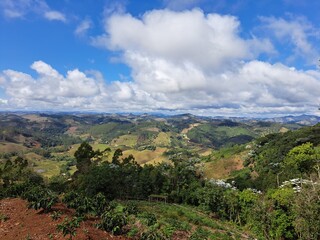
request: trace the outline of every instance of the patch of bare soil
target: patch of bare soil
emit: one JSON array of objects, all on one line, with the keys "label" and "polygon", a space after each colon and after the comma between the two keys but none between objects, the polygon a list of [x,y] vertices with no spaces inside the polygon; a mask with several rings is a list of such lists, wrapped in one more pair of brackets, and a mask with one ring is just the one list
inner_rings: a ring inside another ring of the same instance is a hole
[{"label": "patch of bare soil", "polygon": [[[0,239],[7,240],[25,240],[23,239],[42,240],[50,239],[59,240],[65,240],[70,239],[69,235],[64,237],[57,229],[57,225],[63,222],[63,221],[67,216],[70,220],[73,215],[73,211],[67,208],[61,203],[54,206],[52,211],[60,211],[61,215],[59,219],[53,220],[49,213],[45,213],[41,210],[27,209],[27,202],[21,199],[15,198],[13,199],[4,199],[0,201]],[[71,239],[88,240],[106,240],[110,239],[119,240],[124,240],[129,238],[118,236],[112,236],[111,234],[96,228],[97,219],[90,219],[81,223],[80,227],[77,230],[76,235]]]},{"label": "patch of bare soil", "polygon": [[206,163],[205,166],[204,170],[205,176],[209,178],[220,179],[225,179],[229,177],[232,172],[232,171],[239,170],[243,169],[243,156],[241,155],[237,155],[229,158],[223,159],[218,160],[220,161]]},{"label": "patch of bare soil", "polygon": [[66,132],[66,133],[71,135],[75,134],[77,129],[79,128],[75,126],[73,126],[69,128]]},{"label": "patch of bare soil", "polygon": [[186,134],[192,129],[195,127],[199,126],[201,124],[199,123],[193,123],[195,124],[191,124],[190,123],[189,128],[186,128],[181,131],[181,134]]}]

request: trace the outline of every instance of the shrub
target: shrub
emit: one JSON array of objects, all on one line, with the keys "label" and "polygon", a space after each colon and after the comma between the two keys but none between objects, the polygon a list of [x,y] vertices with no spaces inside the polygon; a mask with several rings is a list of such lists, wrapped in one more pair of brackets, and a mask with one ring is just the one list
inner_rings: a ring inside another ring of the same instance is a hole
[{"label": "shrub", "polygon": [[39,186],[35,186],[37,187],[33,187],[21,195],[21,196],[29,202],[28,206],[29,208],[33,208],[37,210],[41,208],[45,211],[49,211],[54,204],[58,202],[58,197],[49,190]]},{"label": "shrub", "polygon": [[101,216],[101,222],[99,226],[101,228],[113,234],[117,235],[122,233],[122,229],[127,223],[127,215],[123,212],[118,212],[114,210],[110,210],[112,211],[105,211]]},{"label": "shrub", "polygon": [[139,211],[139,210],[136,203],[134,202],[128,202],[126,206],[126,211],[129,215],[133,214],[131,215],[137,215]]},{"label": "shrub", "polygon": [[77,215],[82,216],[89,213],[97,216],[101,216],[102,214],[109,206],[105,196],[101,193],[96,194],[95,196],[91,198],[84,195],[80,193],[73,191],[70,192],[65,194],[62,202],[66,204],[68,208],[72,208],[76,210],[77,214]]},{"label": "shrub", "polygon": [[144,219],[147,226],[151,226],[155,224],[157,221],[155,214],[146,212],[144,212],[138,216]]},{"label": "shrub", "polygon": [[62,223],[57,225],[57,230],[62,232],[63,236],[69,235],[69,239],[73,239],[71,238],[76,235],[76,229],[80,226],[80,222],[84,219],[78,217],[74,217],[70,220],[67,218],[66,217]]},{"label": "shrub", "polygon": [[59,211],[54,211],[51,215],[50,213],[50,217],[54,220],[56,220],[60,219],[61,215],[61,212]]}]

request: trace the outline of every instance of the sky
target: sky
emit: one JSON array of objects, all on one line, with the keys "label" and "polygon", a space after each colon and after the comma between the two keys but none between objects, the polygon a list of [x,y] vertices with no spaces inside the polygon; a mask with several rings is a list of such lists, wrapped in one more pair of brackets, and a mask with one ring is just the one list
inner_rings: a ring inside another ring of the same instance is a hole
[{"label": "sky", "polygon": [[156,113],[174,114],[187,113],[209,116],[269,116],[311,114],[319,115],[320,93],[320,71],[319,67],[320,49],[320,1],[314,0],[117,0],[0,0],[0,111],[70,111]]}]

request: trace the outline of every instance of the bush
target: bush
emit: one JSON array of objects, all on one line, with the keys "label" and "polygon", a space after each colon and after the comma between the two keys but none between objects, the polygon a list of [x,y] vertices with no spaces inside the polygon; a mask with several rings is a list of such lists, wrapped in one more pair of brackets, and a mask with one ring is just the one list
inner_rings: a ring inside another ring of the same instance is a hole
[{"label": "bush", "polygon": [[168,239],[163,236],[163,234],[159,231],[160,230],[153,227],[151,227],[151,228],[141,234],[140,239],[141,240],[157,240]]},{"label": "bush", "polygon": [[9,187],[2,189],[1,188],[0,194],[0,198],[11,197],[17,197],[21,196],[24,192],[28,191],[31,187],[32,186],[28,183],[24,182],[23,183],[19,183],[11,185]]},{"label": "bush", "polygon": [[102,193],[99,193],[95,195],[95,196],[91,198],[84,195],[80,193],[73,191],[70,192],[65,194],[62,202],[66,204],[68,208],[72,208],[76,210],[78,216],[83,216],[86,214],[92,214],[96,216],[100,216],[109,206],[105,197]]},{"label": "bush", "polygon": [[131,215],[137,215],[139,211],[139,210],[136,203],[134,202],[128,202],[126,205],[126,211],[129,215],[133,214]]},{"label": "bush", "polygon": [[138,216],[144,219],[147,226],[151,226],[155,224],[156,224],[157,220],[156,216],[154,215],[156,214],[145,212],[142,213]]},{"label": "bush", "polygon": [[56,203],[58,202],[58,197],[49,190],[39,186],[35,186],[37,187],[33,187],[24,193],[22,194],[22,198],[27,200],[29,202],[28,206],[29,208],[33,208],[37,210],[41,208],[45,211],[50,211],[52,206]]},{"label": "bush", "polygon": [[76,229],[80,226],[80,222],[84,219],[78,217],[74,217],[70,220],[67,218],[66,217],[62,223],[57,225],[57,230],[62,232],[63,236],[70,235],[69,238],[72,239],[72,237],[76,235]]},{"label": "bush", "polygon": [[112,210],[110,211],[105,211],[101,216],[101,222],[99,226],[101,228],[113,234],[117,235],[122,233],[122,229],[127,223],[127,215],[123,212]]}]

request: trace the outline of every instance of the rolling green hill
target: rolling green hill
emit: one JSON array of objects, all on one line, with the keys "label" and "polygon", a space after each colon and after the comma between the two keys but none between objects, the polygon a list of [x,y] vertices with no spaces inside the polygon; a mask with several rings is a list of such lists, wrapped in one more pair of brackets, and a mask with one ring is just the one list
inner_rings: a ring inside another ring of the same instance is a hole
[{"label": "rolling green hill", "polygon": [[[92,217],[98,221],[100,228],[113,234],[140,239],[318,239],[320,230],[319,208],[318,204],[320,169],[319,161],[320,151],[320,125],[301,127],[295,123],[288,124],[254,121],[236,121],[198,117],[187,115],[166,117],[123,115],[44,115],[30,114],[24,115],[4,114],[1,119],[0,162],[0,198],[11,197],[19,197],[27,200],[30,207],[48,212],[52,211],[52,206],[57,203],[74,209],[73,217],[62,222],[64,228],[69,224],[77,228],[75,221],[81,222]],[[54,217],[57,213],[51,212]]]},{"label": "rolling green hill", "polygon": [[[268,133],[274,133],[297,128],[298,124],[282,124],[270,122],[252,121],[237,121],[199,117],[188,114],[173,116],[134,115],[130,114],[125,115],[115,114],[25,114],[1,113],[0,118],[0,158],[3,162],[7,158],[33,153],[37,155],[38,166],[43,165],[39,172],[48,177],[59,173],[59,169],[53,165],[59,166],[65,170],[65,165],[72,166],[72,158],[75,150],[82,141],[87,141],[95,146],[99,145],[104,148],[110,147],[113,152],[118,148],[123,149],[126,155],[133,154],[139,163],[157,163],[169,160],[171,154],[164,154],[173,150],[186,149],[199,155],[210,155],[210,152],[218,150],[222,147],[231,147],[235,145],[248,143],[255,139]],[[208,164],[207,174],[213,168],[213,164]],[[57,162],[68,159],[64,164]],[[41,160],[47,163],[53,164],[40,164]],[[214,176],[211,171],[207,176]],[[46,169],[51,167],[57,170]],[[230,172],[231,168],[225,171]]]}]

